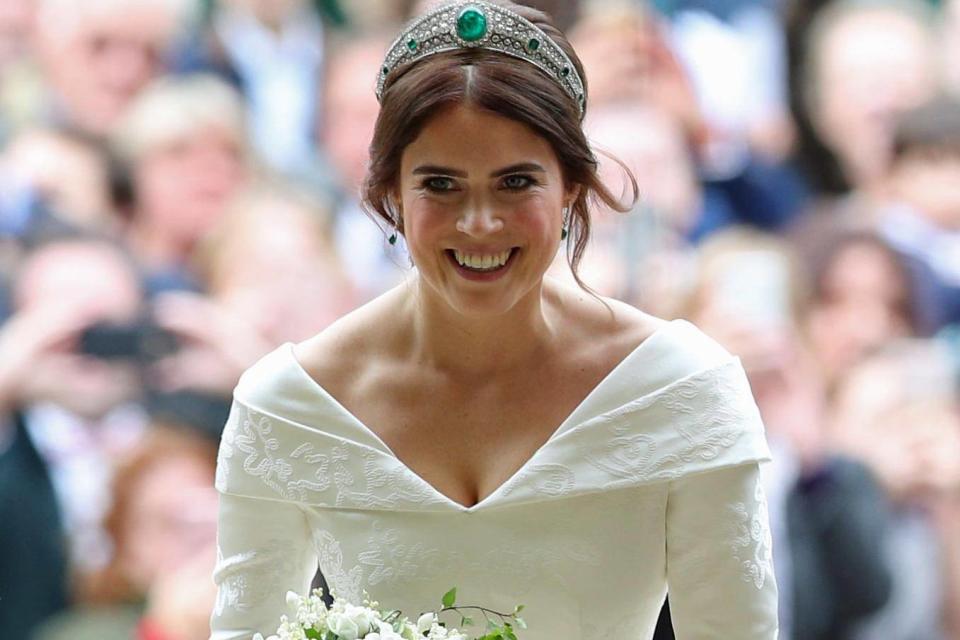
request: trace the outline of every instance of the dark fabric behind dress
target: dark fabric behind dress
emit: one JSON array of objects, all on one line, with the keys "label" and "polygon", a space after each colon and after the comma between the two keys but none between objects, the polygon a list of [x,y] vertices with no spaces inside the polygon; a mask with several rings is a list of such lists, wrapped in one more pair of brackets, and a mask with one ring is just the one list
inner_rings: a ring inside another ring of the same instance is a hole
[{"label": "dark fabric behind dress", "polygon": [[6,450],[0,452],[0,638],[28,640],[39,623],[67,606],[67,552],[57,499],[45,465],[33,444],[18,413],[12,417],[13,438]]}]

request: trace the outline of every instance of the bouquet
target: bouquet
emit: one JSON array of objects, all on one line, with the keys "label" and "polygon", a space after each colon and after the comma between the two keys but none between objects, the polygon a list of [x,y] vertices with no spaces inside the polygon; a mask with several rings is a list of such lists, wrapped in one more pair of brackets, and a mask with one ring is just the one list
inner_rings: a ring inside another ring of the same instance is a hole
[{"label": "bouquet", "polygon": [[[277,632],[265,640],[517,640],[514,628],[525,629],[527,625],[519,615],[524,605],[517,605],[512,613],[502,613],[478,606],[456,606],[456,586],[442,596],[442,609],[420,614],[414,624],[398,610],[382,611],[378,602],[366,599],[362,606],[349,603],[335,597],[332,606],[328,608],[322,598],[322,591],[318,589],[305,597],[291,591],[287,593],[287,605],[294,614],[292,619],[286,615],[282,616]],[[479,636],[469,636],[456,628],[449,629],[440,615],[456,614],[460,616],[460,627],[474,626],[474,619],[462,613],[467,610],[480,611],[486,620],[486,632]],[[256,634],[253,640],[264,640],[262,634]]]}]

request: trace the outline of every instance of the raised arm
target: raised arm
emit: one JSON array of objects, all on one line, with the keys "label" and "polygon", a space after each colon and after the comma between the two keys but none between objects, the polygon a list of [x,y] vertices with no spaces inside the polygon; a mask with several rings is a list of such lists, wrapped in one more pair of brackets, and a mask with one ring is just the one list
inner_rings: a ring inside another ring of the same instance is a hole
[{"label": "raised arm", "polygon": [[766,504],[761,484],[758,464],[751,463],[690,475],[671,482],[667,504],[667,577],[672,619],[677,640],[776,640],[778,631],[777,606],[777,588],[773,569],[770,533]]}]

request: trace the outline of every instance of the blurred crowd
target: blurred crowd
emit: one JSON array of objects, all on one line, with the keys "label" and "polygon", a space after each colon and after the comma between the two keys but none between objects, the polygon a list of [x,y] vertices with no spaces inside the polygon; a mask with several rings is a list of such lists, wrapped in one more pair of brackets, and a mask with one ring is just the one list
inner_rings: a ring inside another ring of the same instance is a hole
[{"label": "blurred crowd", "polygon": [[[35,640],[204,640],[216,596],[211,576],[216,556],[215,450],[239,373],[285,341],[300,341],[410,275],[409,258],[364,211],[358,197],[377,108],[372,85],[390,39],[405,21],[435,3],[404,0],[2,0],[0,15],[0,638]],[[529,0],[555,17],[583,58],[590,90],[586,126],[608,184],[628,188],[619,159],[641,183],[641,199],[629,215],[598,209],[582,275],[590,287],[664,318],[688,317],[743,360],[766,425],[775,460],[764,469],[781,601],[782,640],[960,640],[960,0]],[[671,637],[666,608],[656,637]],[[562,249],[554,273],[570,278]]]}]

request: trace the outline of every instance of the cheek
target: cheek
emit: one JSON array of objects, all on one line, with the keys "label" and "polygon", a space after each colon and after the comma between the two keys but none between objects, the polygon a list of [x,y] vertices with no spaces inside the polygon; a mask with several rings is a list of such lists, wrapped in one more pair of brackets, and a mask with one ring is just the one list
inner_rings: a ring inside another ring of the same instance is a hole
[{"label": "cheek", "polygon": [[[404,208],[405,213],[403,222],[404,232],[408,245],[416,245],[426,241],[435,240],[444,234],[455,230],[457,215],[455,208],[451,206],[427,201],[418,201],[409,206]],[[412,252],[415,247],[411,246]]]},{"label": "cheek", "polygon": [[523,232],[532,238],[541,238],[545,240],[551,238],[555,235],[559,237],[562,220],[559,206],[553,207],[543,202],[538,201],[518,206],[512,211],[511,218],[517,226],[522,228]]}]

